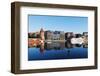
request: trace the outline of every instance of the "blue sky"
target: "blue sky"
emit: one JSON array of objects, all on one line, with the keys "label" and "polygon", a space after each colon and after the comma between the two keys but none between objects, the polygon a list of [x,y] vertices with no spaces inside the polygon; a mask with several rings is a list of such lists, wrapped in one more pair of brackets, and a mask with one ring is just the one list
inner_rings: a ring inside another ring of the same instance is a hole
[{"label": "blue sky", "polygon": [[45,30],[59,31],[70,32],[79,33],[88,32],[88,17],[82,17],[68,16],[53,16],[39,15],[29,15],[28,18],[29,23],[28,21],[29,30],[28,28],[29,32],[33,32],[40,31],[41,28],[43,28],[45,32]]}]

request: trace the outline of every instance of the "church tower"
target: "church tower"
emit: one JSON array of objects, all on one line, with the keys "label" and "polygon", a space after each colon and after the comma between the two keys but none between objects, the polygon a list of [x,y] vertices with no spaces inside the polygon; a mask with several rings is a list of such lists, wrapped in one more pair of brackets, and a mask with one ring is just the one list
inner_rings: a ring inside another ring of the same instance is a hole
[{"label": "church tower", "polygon": [[44,33],[44,31],[42,27],[40,30],[40,36],[41,40],[45,40]]}]

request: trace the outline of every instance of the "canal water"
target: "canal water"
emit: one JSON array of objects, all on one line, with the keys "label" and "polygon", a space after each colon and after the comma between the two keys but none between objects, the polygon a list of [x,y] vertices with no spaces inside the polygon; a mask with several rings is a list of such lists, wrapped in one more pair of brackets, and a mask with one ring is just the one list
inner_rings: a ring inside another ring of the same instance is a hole
[{"label": "canal water", "polygon": [[28,61],[43,60],[49,60],[64,59],[79,59],[88,58],[88,45],[86,44],[71,44],[71,43],[67,41],[65,42],[47,42],[43,43],[40,45],[38,45],[31,47],[28,48]]}]

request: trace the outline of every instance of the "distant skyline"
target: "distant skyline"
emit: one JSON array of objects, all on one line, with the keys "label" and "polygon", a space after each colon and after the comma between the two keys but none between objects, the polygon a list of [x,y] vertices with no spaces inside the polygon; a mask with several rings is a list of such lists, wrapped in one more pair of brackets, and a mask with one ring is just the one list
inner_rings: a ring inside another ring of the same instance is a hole
[{"label": "distant skyline", "polygon": [[43,30],[46,31],[46,30],[59,31],[70,32],[79,33],[88,32],[88,17],[81,17],[77,16],[79,17],[71,16],[56,16],[42,15],[29,15],[28,18],[28,22],[29,20],[28,24],[29,30],[28,28],[29,31],[27,32],[36,32],[40,31],[41,28],[45,29]]}]

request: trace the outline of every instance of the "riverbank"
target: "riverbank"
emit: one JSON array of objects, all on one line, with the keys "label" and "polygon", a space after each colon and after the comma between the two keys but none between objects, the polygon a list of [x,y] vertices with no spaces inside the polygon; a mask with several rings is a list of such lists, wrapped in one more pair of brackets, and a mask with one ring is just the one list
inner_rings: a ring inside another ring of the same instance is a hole
[{"label": "riverbank", "polygon": [[[42,40],[40,38],[28,38],[28,44],[29,46],[33,46],[33,45],[41,45],[41,43],[45,43],[45,42],[48,42],[49,43],[49,42],[66,42],[66,41],[71,41],[71,43],[73,43],[72,41],[73,41],[73,39],[74,39],[74,41],[76,45],[77,43],[82,44],[83,43],[83,44],[88,44],[88,37],[81,37],[81,40],[79,38],[73,38],[68,40]],[[81,43],[80,43],[81,42]]]},{"label": "riverbank", "polygon": [[68,40],[66,40],[46,40],[43,42],[64,42]]}]

